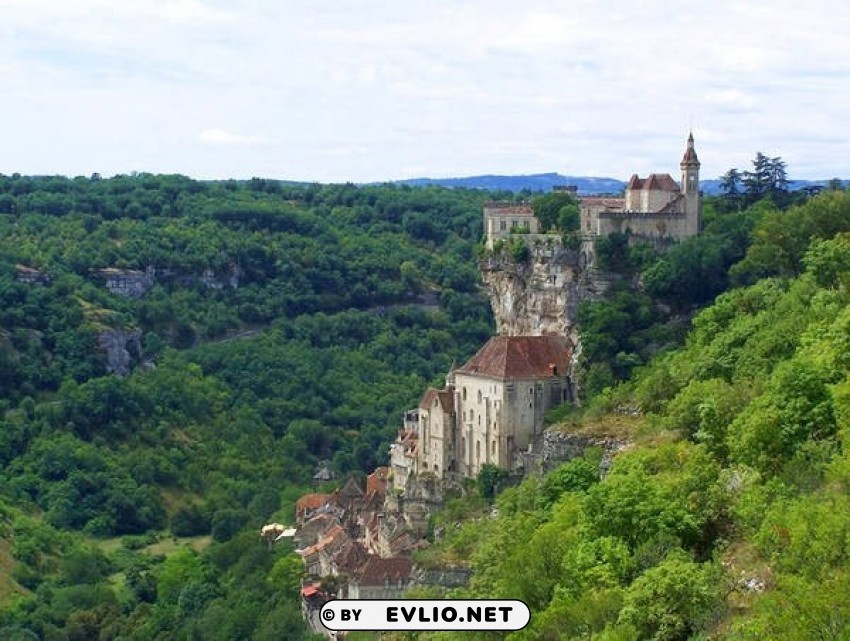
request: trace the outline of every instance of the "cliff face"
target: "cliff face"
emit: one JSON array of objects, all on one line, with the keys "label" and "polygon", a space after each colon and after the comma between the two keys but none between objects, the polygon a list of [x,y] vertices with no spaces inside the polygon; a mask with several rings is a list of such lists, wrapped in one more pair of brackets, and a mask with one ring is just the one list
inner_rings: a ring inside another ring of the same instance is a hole
[{"label": "cliff face", "polygon": [[592,247],[588,242],[578,249],[566,249],[558,239],[536,240],[529,239],[529,258],[525,261],[517,262],[503,252],[484,259],[481,264],[483,279],[496,320],[498,333],[506,335],[555,335],[568,336],[577,346],[579,342],[576,320],[578,306],[581,301],[601,298],[615,280],[614,276],[586,266]]},{"label": "cliff face", "polygon": [[131,373],[134,360],[139,360],[141,353],[141,331],[134,330],[109,329],[99,332],[98,337],[98,343],[100,347],[106,354],[106,368],[108,372],[122,376],[126,376]]}]

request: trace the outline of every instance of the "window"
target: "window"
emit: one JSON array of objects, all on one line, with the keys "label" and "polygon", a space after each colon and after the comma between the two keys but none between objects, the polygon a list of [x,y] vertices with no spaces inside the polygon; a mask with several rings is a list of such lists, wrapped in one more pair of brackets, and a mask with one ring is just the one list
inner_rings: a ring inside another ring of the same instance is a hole
[{"label": "window", "polygon": [[462,392],[462,396],[463,400],[467,400],[467,391],[466,387],[463,387]]},{"label": "window", "polygon": [[506,231],[507,227],[506,221],[505,220],[501,220],[503,221],[500,221],[500,231]]},{"label": "window", "polygon": [[477,395],[477,400],[479,404],[482,402],[482,393],[480,389],[479,388]]},{"label": "window", "polygon": [[512,220],[511,223],[511,229],[514,229],[518,227],[518,221],[516,220]]},{"label": "window", "polygon": [[476,462],[480,462],[480,441],[476,441]]}]

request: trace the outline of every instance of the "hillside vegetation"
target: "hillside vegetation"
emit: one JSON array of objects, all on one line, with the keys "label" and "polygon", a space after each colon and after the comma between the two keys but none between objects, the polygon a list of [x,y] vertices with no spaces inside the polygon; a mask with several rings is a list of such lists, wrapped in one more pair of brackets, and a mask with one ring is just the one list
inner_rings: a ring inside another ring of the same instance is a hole
[{"label": "hillside vegetation", "polygon": [[[659,354],[622,385],[604,390],[561,428],[601,430],[622,411],[641,412],[630,429],[633,446],[616,457],[609,472],[600,480],[598,451],[568,463],[544,478],[530,478],[497,496],[498,516],[484,513],[447,532],[436,555],[470,559],[475,572],[470,588],[454,592],[455,596],[523,599],[533,611],[528,629],[505,636],[509,639],[844,639],[850,621],[850,347],[850,193],[826,194],[786,211],[770,211],[760,216],[744,259],[731,269],[731,278],[754,283],[728,291],[695,317],[684,347]],[[441,633],[421,637],[447,639],[495,637]]]},{"label": "hillside vegetation", "polygon": [[[310,489],[317,464],[326,459],[339,478],[383,464],[401,416],[450,366],[470,356],[493,332],[489,309],[479,290],[475,245],[481,234],[481,205],[499,194],[390,186],[304,186],[265,181],[202,183],[178,176],[137,175],[102,179],[0,177],[0,639],[307,639],[296,597],[303,566],[284,544],[268,550],[257,534],[265,521],[291,522],[294,500]],[[798,639],[842,629],[845,621],[848,465],[843,449],[847,420],[847,289],[850,272],[850,196],[836,191],[785,211],[763,201],[744,211],[707,211],[707,233],[660,257],[615,238],[605,239],[612,264],[645,286],[584,307],[585,367],[595,397],[570,424],[597,431],[614,422],[636,441],[600,482],[596,453],[544,479],[530,479],[498,496],[499,515],[450,528],[431,555],[471,560],[476,570],[469,594],[525,599],[534,613],[531,627],[514,638],[681,638],[706,633]],[[102,338],[110,331],[126,336],[132,374],[108,375]],[[133,298],[108,291],[108,278],[118,274],[134,279],[146,290]],[[463,498],[440,519],[450,520],[474,504]],[[610,418],[624,407],[643,411],[625,421]],[[690,315],[721,296],[697,317],[682,348]]]},{"label": "hillside vegetation", "polygon": [[[291,523],[293,502],[309,488],[316,465],[326,459],[337,474],[362,473],[383,462],[402,413],[453,360],[467,358],[493,331],[485,298],[479,294],[473,246],[479,237],[482,193],[399,187],[295,186],[267,181],[201,183],[178,176],[139,175],[102,179],[0,177],[0,574],[0,639],[33,632],[43,639],[300,638],[305,634],[297,602],[300,562],[279,545],[270,553],[258,537],[259,527],[272,519]],[[140,350],[131,350],[131,376],[108,375],[99,336],[110,329],[140,337]],[[144,295],[128,297],[108,292],[105,277],[119,270],[133,278],[153,276]],[[212,537],[210,546],[195,545],[199,536]]]}]

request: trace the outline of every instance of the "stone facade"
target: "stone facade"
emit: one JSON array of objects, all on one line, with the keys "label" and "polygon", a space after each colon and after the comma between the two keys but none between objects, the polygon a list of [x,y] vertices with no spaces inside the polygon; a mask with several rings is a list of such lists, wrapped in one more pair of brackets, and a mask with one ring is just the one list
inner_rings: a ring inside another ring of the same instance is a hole
[{"label": "stone facade", "polygon": [[492,202],[485,205],[484,210],[484,227],[487,240],[487,248],[492,249],[498,240],[507,238],[513,233],[519,233],[539,234],[539,222],[534,215],[531,207],[527,204],[501,203]]},{"label": "stone facade", "polygon": [[694,146],[693,134],[688,137],[685,154],[680,164],[681,181],[678,185],[669,174],[651,174],[646,178],[632,176],[625,191],[624,198],[581,198],[580,205],[582,231],[598,236],[607,235],[614,232],[629,233],[638,241],[645,240],[651,241],[668,239],[679,240],[699,233],[701,222],[701,197],[699,189],[699,171],[700,165]]},{"label": "stone facade", "polygon": [[[588,236],[604,236],[614,232],[629,233],[635,242],[659,242],[680,240],[699,233],[701,222],[701,196],[699,188],[699,174],[700,164],[694,146],[693,134],[688,137],[685,153],[680,164],[681,180],[678,185],[668,173],[652,173],[645,179],[633,174],[626,188],[624,197],[580,197],[580,230]],[[484,223],[487,248],[492,249],[497,241],[508,236],[522,225],[523,230],[533,234],[539,232],[539,226],[529,207],[525,206],[491,204],[484,208]],[[533,222],[525,223],[530,215]]]},{"label": "stone facade", "polygon": [[[565,339],[554,336],[495,336],[467,363],[450,373],[444,390],[428,389],[420,402],[417,414],[419,422],[415,437],[406,432],[407,445],[403,445],[402,435],[393,447],[393,453],[406,449],[413,452],[412,469],[393,466],[393,487],[409,495],[412,477],[430,477],[449,482],[476,476],[486,463],[509,469],[518,463],[520,455],[543,430],[543,418],[546,410],[574,399],[572,376],[572,348]],[[408,445],[410,440],[415,441],[415,446]]]}]

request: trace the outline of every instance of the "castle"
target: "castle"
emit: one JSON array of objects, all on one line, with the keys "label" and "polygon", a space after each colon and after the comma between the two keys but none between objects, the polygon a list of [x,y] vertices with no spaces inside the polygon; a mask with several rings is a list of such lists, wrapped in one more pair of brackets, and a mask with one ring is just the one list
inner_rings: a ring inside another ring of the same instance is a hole
[{"label": "castle", "polygon": [[[701,196],[699,186],[700,163],[695,150],[693,134],[689,134],[684,155],[680,163],[681,181],[678,185],[669,174],[652,173],[645,179],[633,174],[626,187],[624,197],[579,197],[581,232],[590,237],[605,236],[614,232],[628,233],[638,240],[653,241],[679,240],[699,233],[701,222]],[[491,203],[484,207],[484,224],[487,248],[492,249],[498,241],[518,232],[533,235],[540,234],[539,224],[529,205]]]},{"label": "castle", "polygon": [[477,475],[486,463],[505,469],[516,467],[520,454],[526,451],[534,438],[542,434],[544,413],[549,409],[575,398],[572,377],[572,347],[565,339],[555,336],[494,336],[466,363],[448,374],[444,390],[429,388],[423,395],[417,408],[406,413],[404,426],[391,449],[391,465],[394,489],[407,491],[410,479],[427,475],[442,480],[455,481]]}]

